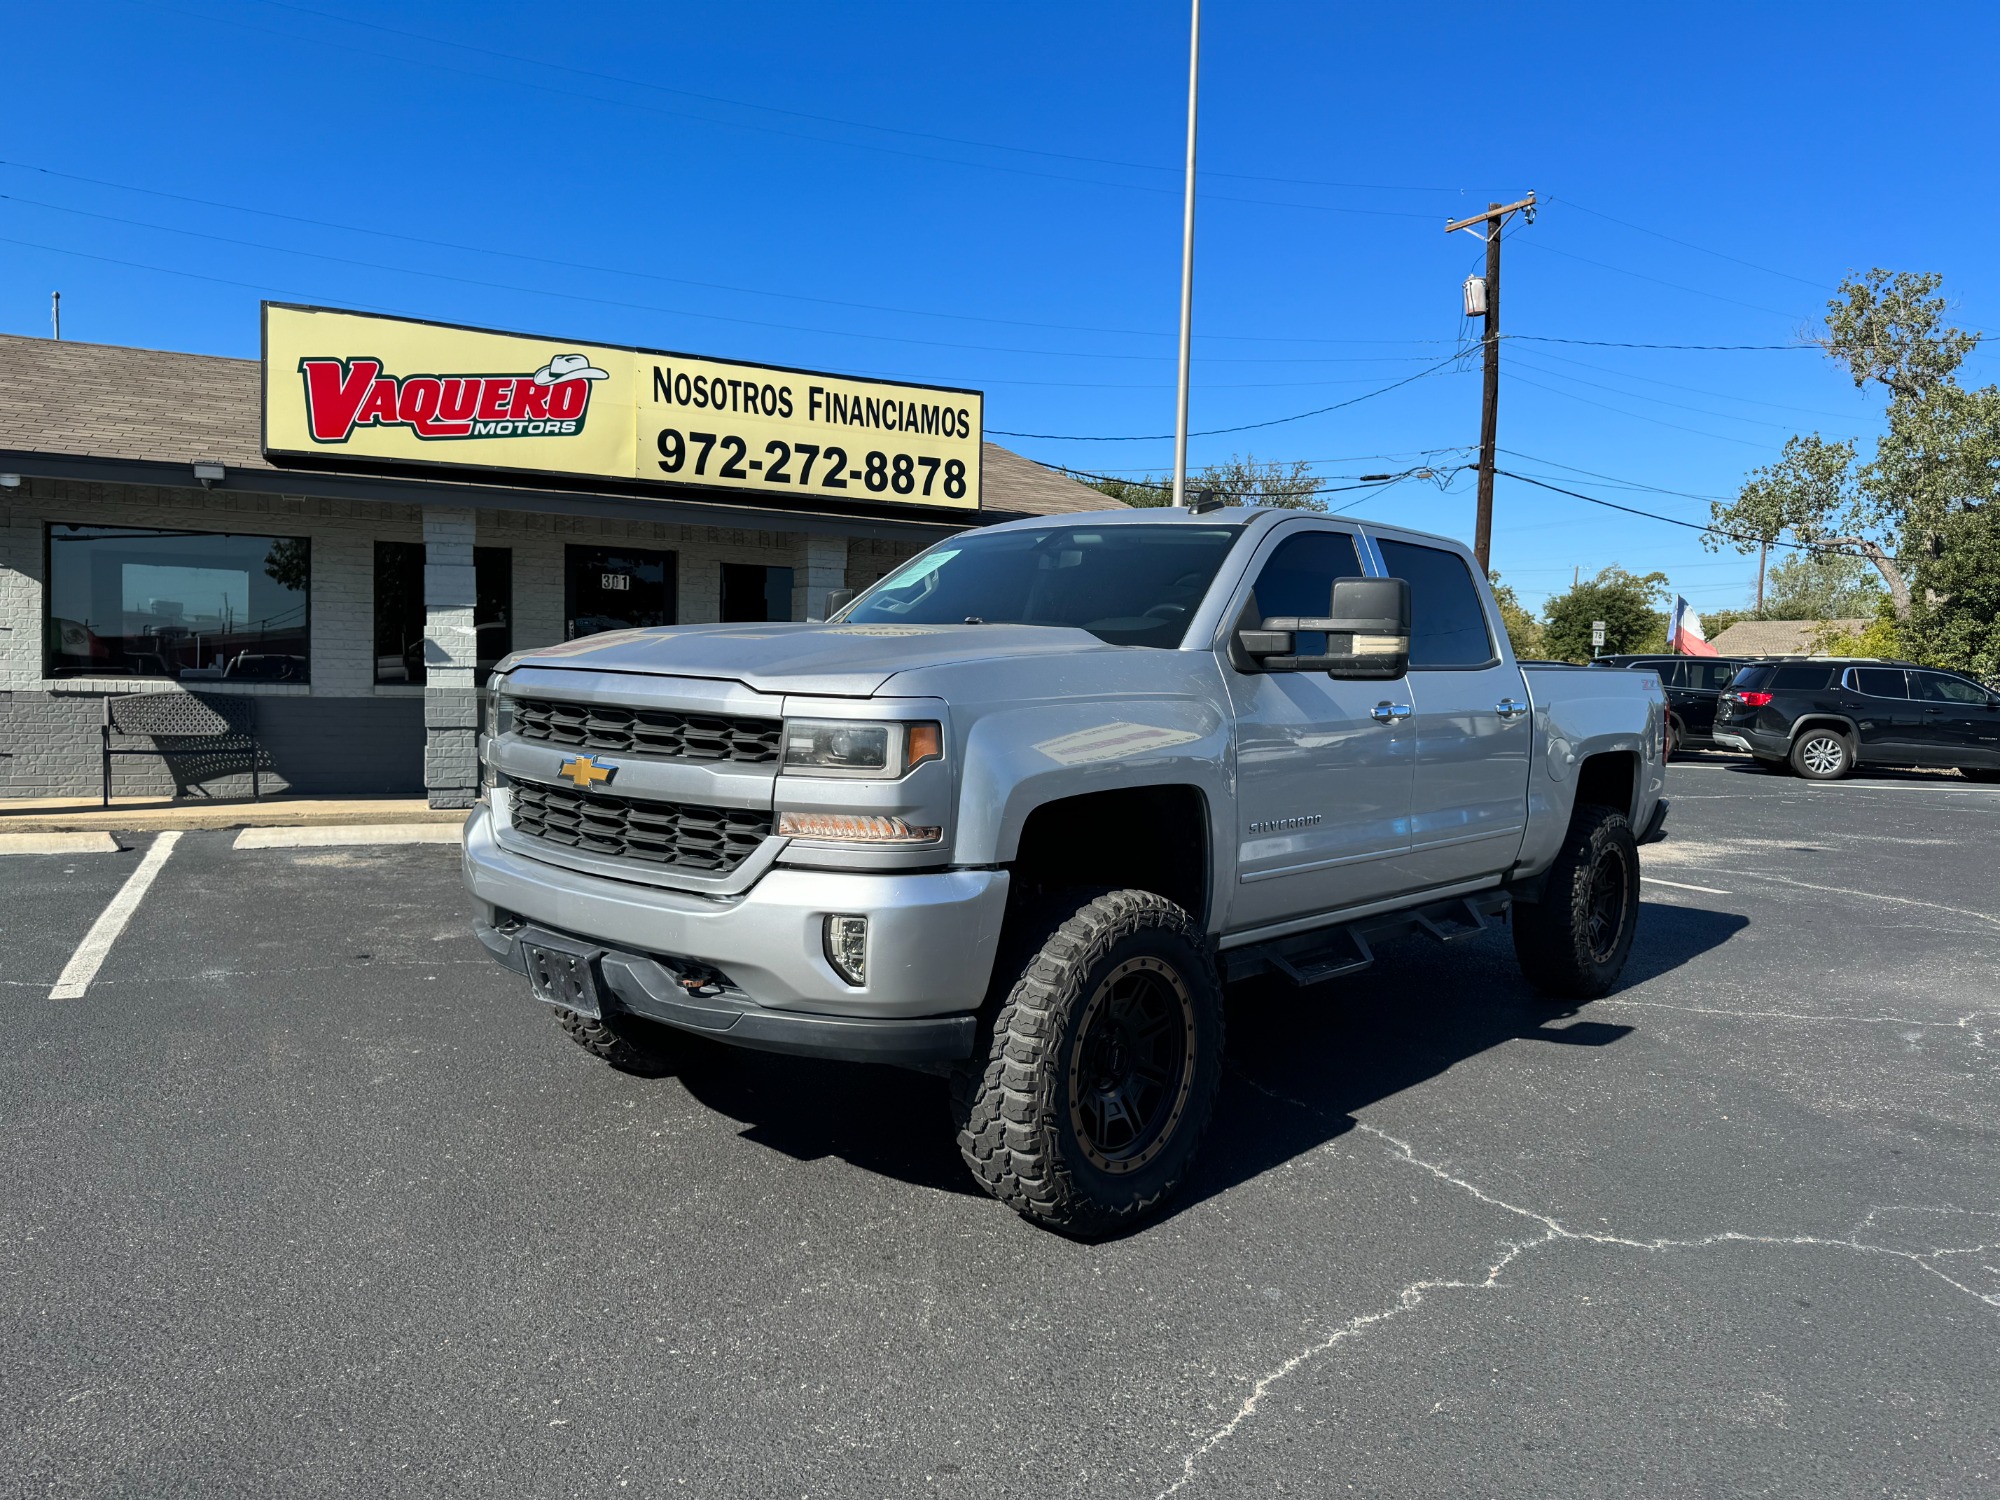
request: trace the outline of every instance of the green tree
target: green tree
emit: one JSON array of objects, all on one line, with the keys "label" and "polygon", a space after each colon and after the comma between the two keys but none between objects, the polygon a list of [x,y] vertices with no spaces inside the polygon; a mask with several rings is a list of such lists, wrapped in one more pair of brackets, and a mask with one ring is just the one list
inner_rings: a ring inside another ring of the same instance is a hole
[{"label": "green tree", "polygon": [[1873,619],[1885,594],[1868,562],[1852,554],[1816,550],[1794,552],[1770,568],[1762,618],[1778,620]]},{"label": "green tree", "polygon": [[1941,276],[1876,269],[1844,281],[1829,305],[1821,347],[1846,369],[1858,389],[1877,385],[1887,394],[1886,429],[1869,461],[1860,463],[1855,442],[1804,435],[1791,439],[1778,463],[1753,473],[1735,501],[1713,507],[1715,523],[1736,537],[1705,539],[1713,546],[1729,543],[1744,551],[1788,533],[1799,541],[1867,558],[1886,584],[1897,628],[1943,665],[1969,665],[1992,617],[1980,585],[1992,563],[1985,551],[1991,523],[1980,516],[2000,500],[2000,386],[1967,390],[1957,381],[1960,367],[1981,336],[1948,323]]},{"label": "green tree", "polygon": [[1658,607],[1668,589],[1668,577],[1659,571],[1638,576],[1613,563],[1594,577],[1547,601],[1543,614],[1543,649],[1552,658],[1577,662],[1588,661],[1593,656],[1592,623],[1600,619],[1606,622],[1606,640],[1601,654],[1642,653],[1665,650],[1667,617]]},{"label": "green tree", "polygon": [[1541,625],[1521,603],[1514,588],[1504,584],[1498,572],[1491,572],[1489,578],[1514,655],[1521,659],[1534,659],[1543,657],[1545,650],[1544,633]]},{"label": "green tree", "polygon": [[[1186,487],[1190,498],[1208,490],[1225,504],[1274,507],[1320,511],[1326,509],[1318,493],[1318,480],[1304,461],[1262,462],[1247,453],[1189,474]],[[1125,479],[1108,476],[1084,481],[1112,498],[1137,507],[1166,507],[1172,503],[1172,476]]]},{"label": "green tree", "polygon": [[1168,506],[1171,502],[1171,481],[1159,482],[1149,478],[1127,479],[1110,476],[1100,476],[1083,481],[1087,485],[1128,506],[1147,508]]}]

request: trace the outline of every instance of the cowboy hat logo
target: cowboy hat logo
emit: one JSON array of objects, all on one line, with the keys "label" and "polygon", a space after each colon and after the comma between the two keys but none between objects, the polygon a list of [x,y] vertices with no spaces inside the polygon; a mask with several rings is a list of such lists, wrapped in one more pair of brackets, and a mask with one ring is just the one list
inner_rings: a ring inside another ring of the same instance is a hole
[{"label": "cowboy hat logo", "polygon": [[586,356],[580,353],[569,353],[552,357],[548,363],[534,372],[531,378],[537,386],[549,386],[561,381],[580,379],[597,380],[610,378],[608,372],[594,367]]}]

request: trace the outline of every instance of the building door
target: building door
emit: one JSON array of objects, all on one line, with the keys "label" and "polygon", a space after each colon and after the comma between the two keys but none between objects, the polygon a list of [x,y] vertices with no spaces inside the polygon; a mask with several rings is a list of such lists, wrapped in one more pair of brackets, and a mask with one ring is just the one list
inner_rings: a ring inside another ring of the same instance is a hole
[{"label": "building door", "polygon": [[793,568],[787,566],[721,563],[720,619],[724,622],[751,622],[788,621],[792,619]]},{"label": "building door", "polygon": [[1409,867],[1419,885],[1441,885],[1503,872],[1515,863],[1525,828],[1532,729],[1522,671],[1498,651],[1479,590],[1463,558],[1454,551],[1384,538],[1379,544],[1389,576],[1408,580],[1411,600],[1410,680],[1416,767]]},{"label": "building door", "polygon": [[[1320,672],[1245,672],[1224,664],[1236,716],[1238,796],[1238,885],[1229,902],[1228,925],[1239,930],[1390,896],[1408,883],[1399,861],[1408,850],[1415,742],[1402,717],[1374,712],[1380,704],[1408,705],[1408,681],[1342,681]],[[1352,534],[1316,526],[1288,530],[1260,567],[1244,613],[1257,618],[1324,616],[1335,578],[1363,576]],[[1297,650],[1308,655],[1324,650],[1324,634],[1300,635]]]},{"label": "building door", "polygon": [[565,639],[573,639],[605,631],[677,624],[677,558],[674,552],[629,548],[572,545],[566,548],[565,589]]}]

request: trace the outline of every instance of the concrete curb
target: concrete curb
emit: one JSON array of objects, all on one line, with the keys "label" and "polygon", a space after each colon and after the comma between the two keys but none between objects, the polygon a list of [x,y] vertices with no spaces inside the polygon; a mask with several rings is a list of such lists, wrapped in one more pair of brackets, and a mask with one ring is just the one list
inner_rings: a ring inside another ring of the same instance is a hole
[{"label": "concrete curb", "polygon": [[423,800],[414,798],[308,799],[244,802],[119,805],[115,799],[112,808],[43,808],[19,804],[0,808],[0,834],[34,834],[91,831],[120,832],[189,831],[235,828],[358,825],[374,826],[405,825],[458,829],[468,816],[465,810],[431,809]]},{"label": "concrete curb", "polygon": [[448,825],[414,824],[357,824],[309,827],[304,826],[247,828],[238,835],[231,848],[238,850],[436,844],[458,844],[461,834],[456,822]]},{"label": "concrete curb", "polygon": [[120,846],[109,832],[0,832],[0,855],[35,854],[39,855],[118,852]]}]

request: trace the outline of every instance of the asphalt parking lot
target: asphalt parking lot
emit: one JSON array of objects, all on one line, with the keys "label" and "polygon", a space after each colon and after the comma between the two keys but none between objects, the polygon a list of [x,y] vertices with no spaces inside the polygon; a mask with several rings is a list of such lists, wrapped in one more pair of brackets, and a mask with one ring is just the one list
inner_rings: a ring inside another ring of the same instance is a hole
[{"label": "asphalt parking lot", "polygon": [[1374,971],[1314,990],[1232,992],[1230,1072],[1198,1175],[1171,1215],[1119,1241],[1080,1245],[1034,1229],[973,1190],[954,1153],[937,1079],[699,1047],[672,1076],[626,1076],[586,1056],[471,939],[450,847],[237,850],[227,831],[183,834],[81,997],[50,999],[56,978],[157,835],[132,835],[128,852],[0,857],[0,1320],[0,1492],[26,1494],[953,1496],[1519,1495],[1993,1496],[2000,1474],[2000,788],[1892,772],[1816,786],[1718,758],[1675,765],[1670,841],[1646,851],[1646,908],[1624,989],[1574,1012],[1533,1000],[1501,935],[1389,946]]}]

